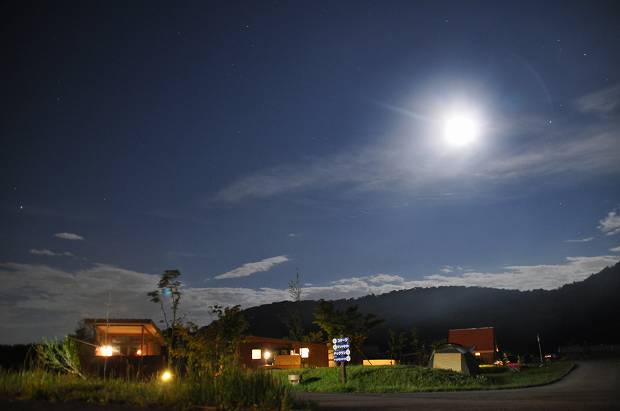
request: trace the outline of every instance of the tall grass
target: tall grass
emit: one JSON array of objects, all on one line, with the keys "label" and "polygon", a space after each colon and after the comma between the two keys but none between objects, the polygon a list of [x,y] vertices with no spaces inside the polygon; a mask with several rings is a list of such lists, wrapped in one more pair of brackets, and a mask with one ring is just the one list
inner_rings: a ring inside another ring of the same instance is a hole
[{"label": "tall grass", "polygon": [[211,405],[223,410],[289,410],[292,402],[288,386],[267,374],[234,368],[208,378],[177,380],[167,383],[163,383],[157,380],[143,381],[131,381],[119,379],[104,379],[94,378],[85,380],[75,376],[59,374],[39,370],[16,372],[0,371],[0,397],[27,400],[43,400],[55,402],[80,401],[105,404],[118,403],[147,407],[152,406],[160,406],[183,410],[198,406]]},{"label": "tall grass", "polygon": [[352,366],[347,367],[347,384],[339,383],[338,370],[333,368],[323,368],[292,370],[274,370],[273,375],[282,381],[286,381],[288,374],[296,373],[302,375],[302,383],[291,388],[296,391],[317,392],[409,392],[432,391],[477,390],[512,388],[543,384],[556,380],[567,372],[574,365],[569,362],[559,362],[541,368],[535,367],[525,368],[520,372],[512,372],[506,369],[498,373],[469,376],[446,370],[429,369],[424,367],[414,366],[396,366],[374,367]]}]

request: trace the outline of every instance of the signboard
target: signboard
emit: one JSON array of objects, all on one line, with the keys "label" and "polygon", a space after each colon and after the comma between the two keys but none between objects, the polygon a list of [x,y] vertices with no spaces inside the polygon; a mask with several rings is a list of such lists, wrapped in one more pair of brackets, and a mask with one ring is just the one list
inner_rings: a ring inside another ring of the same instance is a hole
[{"label": "signboard", "polygon": [[334,361],[338,363],[339,362],[350,362],[351,360],[350,354],[351,354],[349,343],[349,339],[347,336],[342,338],[333,338],[332,342],[333,344],[333,353]]}]

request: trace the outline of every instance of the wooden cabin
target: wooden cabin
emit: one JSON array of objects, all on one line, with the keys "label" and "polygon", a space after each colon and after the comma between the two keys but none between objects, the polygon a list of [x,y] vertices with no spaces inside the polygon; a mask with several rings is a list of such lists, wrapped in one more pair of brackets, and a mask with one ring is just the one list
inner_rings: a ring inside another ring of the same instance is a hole
[{"label": "wooden cabin", "polygon": [[149,319],[85,319],[84,324],[92,328],[96,346],[94,354],[99,357],[111,357],[115,356],[134,357],[161,356],[164,342],[161,333],[153,321]]},{"label": "wooden cabin", "polygon": [[328,349],[326,344],[316,343],[309,343],[284,339],[280,339],[252,336],[247,336],[244,341],[238,345],[238,353],[240,361],[246,368],[257,369],[262,368],[285,369],[292,369],[314,367],[328,367]]}]

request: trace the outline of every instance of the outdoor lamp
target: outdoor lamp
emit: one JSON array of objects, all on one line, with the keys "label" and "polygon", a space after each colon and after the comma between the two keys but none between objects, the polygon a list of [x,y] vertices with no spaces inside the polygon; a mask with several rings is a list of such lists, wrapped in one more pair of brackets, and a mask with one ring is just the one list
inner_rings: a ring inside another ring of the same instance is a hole
[{"label": "outdoor lamp", "polygon": [[172,380],[173,376],[173,375],[169,370],[165,370],[161,375],[160,378],[162,382],[168,382]]}]

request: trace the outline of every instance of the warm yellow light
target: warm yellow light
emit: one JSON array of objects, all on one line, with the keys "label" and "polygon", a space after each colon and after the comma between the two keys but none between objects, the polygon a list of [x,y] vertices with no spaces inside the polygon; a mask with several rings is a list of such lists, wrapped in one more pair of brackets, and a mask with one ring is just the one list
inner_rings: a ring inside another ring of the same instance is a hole
[{"label": "warm yellow light", "polygon": [[254,360],[259,360],[262,358],[262,354],[261,349],[252,349],[251,354],[251,358]]},{"label": "warm yellow light", "polygon": [[482,356],[481,355],[481,353],[479,352],[475,352],[475,356],[478,357]]},{"label": "warm yellow light", "polygon": [[264,350],[263,357],[265,360],[269,360],[270,359],[272,354],[271,353],[270,351],[265,351]]},{"label": "warm yellow light", "polygon": [[301,348],[300,350],[301,358],[309,358],[309,348]]},{"label": "warm yellow light", "polygon": [[139,356],[143,355],[142,354],[142,350],[140,349],[139,349],[136,351],[136,355]]},{"label": "warm yellow light", "polygon": [[100,356],[109,357],[113,355],[113,347],[109,345],[103,345],[105,346],[101,346],[97,347],[97,355]]},{"label": "warm yellow light", "polygon": [[166,370],[161,374],[161,378],[160,376],[162,382],[168,382],[173,379],[173,375],[170,371]]}]

